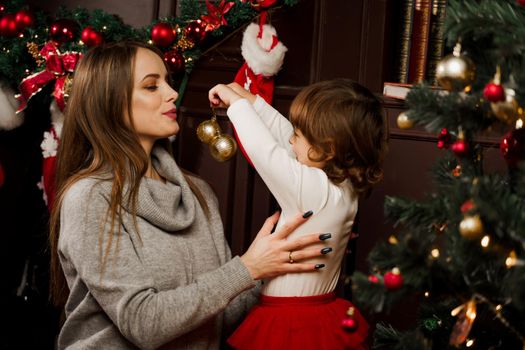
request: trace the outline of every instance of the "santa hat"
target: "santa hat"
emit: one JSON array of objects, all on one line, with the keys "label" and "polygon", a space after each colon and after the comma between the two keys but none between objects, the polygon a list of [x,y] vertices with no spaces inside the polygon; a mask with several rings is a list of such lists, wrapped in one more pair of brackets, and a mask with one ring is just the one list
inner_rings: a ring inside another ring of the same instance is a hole
[{"label": "santa hat", "polygon": [[16,110],[18,109],[19,105],[19,101],[15,98],[15,94],[13,90],[9,87],[3,83],[0,83],[0,130],[10,130],[15,128],[21,125],[24,121],[23,117],[23,113],[16,114]]}]

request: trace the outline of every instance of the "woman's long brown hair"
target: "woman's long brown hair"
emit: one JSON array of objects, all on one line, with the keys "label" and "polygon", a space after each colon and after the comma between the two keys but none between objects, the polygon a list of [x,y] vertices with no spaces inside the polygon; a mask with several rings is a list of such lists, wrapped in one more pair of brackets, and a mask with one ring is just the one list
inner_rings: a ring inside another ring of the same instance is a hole
[{"label": "woman's long brown hair", "polygon": [[[132,123],[126,123],[126,114],[132,117],[131,101],[134,77],[134,60],[139,47],[151,50],[163,58],[158,50],[140,42],[122,42],[95,47],[85,54],[75,72],[73,85],[66,109],[60,145],[57,156],[56,185],[57,192],[50,220],[50,238],[51,258],[50,281],[50,296],[55,305],[64,306],[69,292],[58,256],[58,245],[60,226],[60,209],[64,195],[70,186],[80,179],[95,176],[105,177],[113,181],[108,208],[104,222],[109,224],[108,242],[105,247],[100,246],[102,274],[107,263],[115,234],[115,226],[120,232],[123,205],[126,200],[135,219],[138,190],[142,178],[145,174],[149,163],[148,156],[141,146]],[[203,196],[190,179],[186,176],[191,189],[207,214],[208,209]],[[124,199],[124,185],[129,186],[129,191]],[[166,148],[168,141],[163,143]]]}]

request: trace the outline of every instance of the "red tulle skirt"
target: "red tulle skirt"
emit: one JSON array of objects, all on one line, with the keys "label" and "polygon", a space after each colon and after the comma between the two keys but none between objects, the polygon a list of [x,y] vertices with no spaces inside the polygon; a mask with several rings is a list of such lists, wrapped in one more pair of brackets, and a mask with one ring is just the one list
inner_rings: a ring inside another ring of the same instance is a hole
[{"label": "red tulle skirt", "polygon": [[262,295],[259,304],[254,306],[244,321],[228,340],[229,345],[238,350],[248,349],[253,350],[309,350],[368,349],[365,340],[367,336],[369,325],[356,308],[353,318],[357,321],[357,327],[352,333],[342,327],[342,320],[348,317],[346,312],[353,304],[346,300],[335,297],[335,292],[323,295],[303,297],[275,297]]}]

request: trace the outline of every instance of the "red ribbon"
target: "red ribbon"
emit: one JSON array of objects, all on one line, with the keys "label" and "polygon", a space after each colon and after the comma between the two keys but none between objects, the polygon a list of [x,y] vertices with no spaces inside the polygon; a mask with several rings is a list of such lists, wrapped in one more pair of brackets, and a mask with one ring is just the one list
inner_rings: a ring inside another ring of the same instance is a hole
[{"label": "red ribbon", "polygon": [[230,2],[226,3],[225,0],[222,0],[219,5],[214,5],[209,2],[209,0],[206,0],[206,4],[208,12],[208,15],[201,16],[201,18],[206,24],[205,31],[212,31],[218,28],[223,25],[227,25],[227,22],[224,16],[235,4],[234,2]]},{"label": "red ribbon", "polygon": [[46,61],[45,69],[28,77],[23,79],[19,87],[20,94],[16,96],[21,103],[16,113],[18,113],[25,109],[30,98],[39,92],[46,85],[55,79],[54,93],[53,94],[61,111],[65,109],[64,90],[64,85],[70,73],[74,72],[75,68],[82,56],[81,53],[73,52],[69,52],[61,54],[54,43],[50,41],[41,49],[40,54]]}]

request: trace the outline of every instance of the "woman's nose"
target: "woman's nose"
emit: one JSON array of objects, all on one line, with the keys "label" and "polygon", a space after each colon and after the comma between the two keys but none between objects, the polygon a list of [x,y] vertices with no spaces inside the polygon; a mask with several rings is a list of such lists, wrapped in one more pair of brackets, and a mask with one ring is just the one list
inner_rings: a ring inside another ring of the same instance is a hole
[{"label": "woman's nose", "polygon": [[179,95],[178,95],[177,91],[176,91],[170,87],[170,90],[167,97],[167,101],[176,101]]}]

